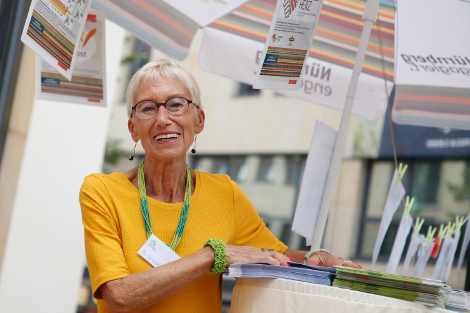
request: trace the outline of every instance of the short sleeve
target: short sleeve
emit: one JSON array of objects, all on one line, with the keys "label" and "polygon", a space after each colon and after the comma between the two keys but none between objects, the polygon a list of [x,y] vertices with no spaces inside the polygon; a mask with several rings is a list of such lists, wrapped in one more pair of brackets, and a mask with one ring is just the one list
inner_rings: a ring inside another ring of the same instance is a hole
[{"label": "short sleeve", "polygon": [[233,199],[234,203],[234,213],[236,228],[236,232],[234,238],[234,244],[239,245],[252,246],[258,248],[270,248],[283,254],[289,248],[274,236],[263,221],[259,216],[256,210],[251,202],[236,183],[230,180],[232,186],[234,197]]},{"label": "short sleeve", "polygon": [[120,238],[118,225],[112,213],[113,204],[110,196],[105,184],[95,175],[89,175],[85,180],[81,188],[79,197],[80,201],[84,229],[86,254],[93,294],[96,299],[102,299],[101,295],[97,291],[100,286],[106,282],[127,276],[129,272],[122,248],[122,243]]}]

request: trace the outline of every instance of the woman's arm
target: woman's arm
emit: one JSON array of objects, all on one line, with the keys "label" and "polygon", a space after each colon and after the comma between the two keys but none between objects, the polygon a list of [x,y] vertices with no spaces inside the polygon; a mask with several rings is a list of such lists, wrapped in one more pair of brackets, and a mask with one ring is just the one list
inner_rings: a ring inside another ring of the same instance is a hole
[{"label": "woman's arm", "polygon": [[[176,261],[151,269],[145,271],[127,275],[126,277],[106,282],[98,290],[98,291],[114,313],[129,312],[141,309],[156,303],[166,298],[207,273],[211,271],[214,261],[214,253],[211,247],[205,247],[197,252]],[[277,252],[264,252],[257,248],[246,246],[240,246],[226,245],[228,260],[227,264],[240,263],[263,263],[286,266],[287,257]]]},{"label": "woman's arm", "polygon": [[214,253],[211,247],[205,247],[195,253],[173,262],[141,272],[130,274],[123,278],[110,281],[102,284],[98,291],[114,313],[129,312],[144,308],[161,301],[210,271],[214,262]]}]

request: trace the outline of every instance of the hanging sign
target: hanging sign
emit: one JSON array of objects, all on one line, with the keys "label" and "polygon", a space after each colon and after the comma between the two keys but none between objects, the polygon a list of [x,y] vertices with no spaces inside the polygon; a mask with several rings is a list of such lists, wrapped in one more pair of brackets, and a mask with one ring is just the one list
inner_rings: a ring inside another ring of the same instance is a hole
[{"label": "hanging sign", "polygon": [[90,10],[79,42],[77,47],[76,62],[71,81],[66,80],[55,68],[38,56],[36,65],[37,97],[38,99],[103,106],[106,106],[105,75],[105,12]]},{"label": "hanging sign", "polygon": [[62,75],[70,81],[76,58],[77,49],[89,10],[91,2],[91,0],[33,0],[31,4],[21,38],[21,41],[32,49]]},{"label": "hanging sign", "polygon": [[308,55],[315,30],[317,25],[322,4],[322,0],[278,0],[266,42],[263,51],[262,62],[260,62],[253,88],[258,89],[291,90],[299,90],[304,65]]}]

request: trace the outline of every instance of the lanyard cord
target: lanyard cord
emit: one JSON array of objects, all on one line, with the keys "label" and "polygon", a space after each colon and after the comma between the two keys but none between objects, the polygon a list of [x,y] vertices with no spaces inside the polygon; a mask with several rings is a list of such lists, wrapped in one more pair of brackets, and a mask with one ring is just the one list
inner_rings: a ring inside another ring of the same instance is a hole
[{"label": "lanyard cord", "polygon": [[[191,196],[191,176],[190,171],[188,165],[186,165],[186,185],[184,197],[184,202],[180,219],[178,224],[171,244],[166,244],[173,250],[175,250],[179,243],[182,237],[187,219],[190,204]],[[140,196],[141,208],[142,213],[144,220],[146,235],[148,239],[152,234],[152,227],[149,212],[146,192],[144,170],[144,161],[139,165],[138,172],[138,187]]]}]

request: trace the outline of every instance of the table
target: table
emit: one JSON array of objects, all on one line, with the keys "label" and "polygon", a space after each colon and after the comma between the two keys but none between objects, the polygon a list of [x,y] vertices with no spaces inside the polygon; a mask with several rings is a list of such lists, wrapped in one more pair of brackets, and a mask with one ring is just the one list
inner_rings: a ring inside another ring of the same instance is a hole
[{"label": "table", "polygon": [[230,313],[277,313],[318,312],[325,313],[332,312],[389,313],[448,313],[453,311],[437,308],[433,308],[410,302],[361,292],[334,287],[282,279],[262,278],[237,278],[233,291],[231,308]]}]

